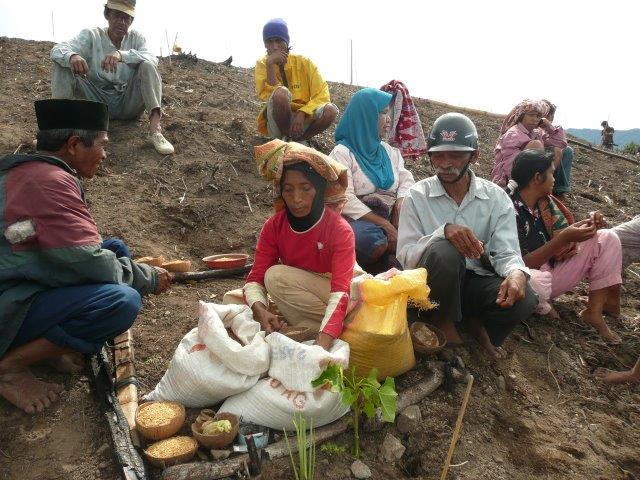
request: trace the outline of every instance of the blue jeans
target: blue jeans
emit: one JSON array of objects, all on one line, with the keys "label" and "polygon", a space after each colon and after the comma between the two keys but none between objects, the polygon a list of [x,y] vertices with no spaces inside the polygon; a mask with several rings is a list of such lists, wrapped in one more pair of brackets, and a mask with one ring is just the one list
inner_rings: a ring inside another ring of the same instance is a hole
[{"label": "blue jeans", "polygon": [[563,151],[562,159],[559,167],[554,171],[555,182],[553,190],[553,194],[561,194],[568,193],[570,190],[571,170],[574,151],[572,147],[567,146]]},{"label": "blue jeans", "polygon": [[[118,284],[89,284],[56,288],[37,294],[11,346],[13,348],[23,345],[38,338],[43,337],[56,345],[83,353],[91,354],[99,351],[104,342],[120,334],[131,327],[141,308],[141,296],[136,290],[126,285]],[[120,257],[124,253],[129,253],[127,246],[120,239],[110,239],[102,243],[103,248],[111,250]]]},{"label": "blue jeans", "polygon": [[367,265],[377,260],[376,258],[372,258],[371,253],[376,249],[382,245],[387,245],[387,236],[383,229],[377,225],[369,221],[363,220],[354,220],[348,217],[345,217],[354,232],[355,240],[356,260],[359,265]]}]

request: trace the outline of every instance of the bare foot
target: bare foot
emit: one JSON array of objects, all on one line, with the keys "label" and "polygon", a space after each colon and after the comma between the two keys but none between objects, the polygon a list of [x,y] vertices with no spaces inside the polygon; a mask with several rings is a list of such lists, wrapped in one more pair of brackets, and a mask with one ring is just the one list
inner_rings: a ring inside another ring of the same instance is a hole
[{"label": "bare foot", "polygon": [[632,370],[623,371],[621,372],[617,371],[613,371],[605,368],[600,367],[594,371],[594,375],[604,383],[609,384],[636,383],[640,383],[640,378],[634,375]]},{"label": "bare foot", "polygon": [[0,395],[12,404],[30,414],[43,411],[58,399],[58,394],[62,388],[60,385],[44,382],[36,378],[32,373],[27,370],[4,373],[0,375]]},{"label": "bare foot", "polygon": [[601,314],[595,313],[587,309],[585,309],[579,314],[583,321],[594,328],[605,342],[616,345],[622,343],[621,337],[617,334],[609,329]]},{"label": "bare foot", "polygon": [[466,318],[467,325],[471,334],[482,347],[487,355],[494,361],[501,360],[507,357],[506,353],[502,348],[494,346],[491,341],[485,328],[480,320],[476,318]]},{"label": "bare foot", "polygon": [[453,322],[441,319],[434,315],[433,318],[429,320],[432,324],[442,331],[445,336],[448,346],[458,346],[464,343],[462,339],[459,335]]},{"label": "bare foot", "polygon": [[68,353],[49,359],[47,363],[59,372],[73,374],[82,372],[85,366],[83,355],[79,353]]}]

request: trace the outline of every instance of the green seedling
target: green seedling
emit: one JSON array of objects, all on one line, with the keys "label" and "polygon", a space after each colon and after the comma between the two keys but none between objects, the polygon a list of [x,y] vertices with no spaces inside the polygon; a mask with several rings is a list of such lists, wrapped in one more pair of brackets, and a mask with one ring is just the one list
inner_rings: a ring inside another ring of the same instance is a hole
[{"label": "green seedling", "polygon": [[331,391],[341,393],[343,403],[351,407],[353,418],[354,442],[352,453],[358,459],[361,455],[359,430],[362,413],[371,419],[375,416],[377,407],[381,409],[382,419],[387,422],[394,422],[396,409],[397,397],[394,380],[391,376],[386,378],[384,383],[380,384],[377,380],[377,369],[372,369],[367,377],[356,377],[355,366],[345,373],[342,367],[331,363],[319,377],[311,383],[314,388],[328,386]]},{"label": "green seedling", "polygon": [[305,418],[300,412],[293,416],[293,421],[296,433],[296,438],[298,453],[298,462],[296,464],[286,430],[284,430],[285,441],[289,452],[291,464],[296,480],[313,480],[315,473],[316,449],[316,444],[313,429],[313,420],[312,418],[307,433],[307,423]]}]

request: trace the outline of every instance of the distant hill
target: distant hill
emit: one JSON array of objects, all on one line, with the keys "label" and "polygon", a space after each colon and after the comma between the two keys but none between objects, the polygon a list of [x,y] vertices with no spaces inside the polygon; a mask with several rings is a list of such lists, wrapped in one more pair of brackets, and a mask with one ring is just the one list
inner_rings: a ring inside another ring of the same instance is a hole
[{"label": "distant hill", "polygon": [[[618,145],[618,148],[622,148],[630,142],[635,142],[636,144],[640,144],[640,129],[636,128],[637,129],[623,130],[616,130],[614,134],[614,143]],[[599,145],[601,142],[601,129],[577,129],[569,128],[566,132],[572,135],[585,140],[593,144]]]}]

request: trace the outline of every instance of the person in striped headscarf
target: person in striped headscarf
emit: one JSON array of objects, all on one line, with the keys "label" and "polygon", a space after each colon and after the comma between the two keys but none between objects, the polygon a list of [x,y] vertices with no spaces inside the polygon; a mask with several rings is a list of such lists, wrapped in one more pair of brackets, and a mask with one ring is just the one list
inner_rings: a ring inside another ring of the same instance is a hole
[{"label": "person in striped headscarf", "polygon": [[562,150],[567,147],[566,138],[562,127],[555,127],[545,117],[549,114],[550,104],[543,100],[525,99],[513,108],[502,123],[501,133],[494,150],[495,161],[492,173],[492,181],[503,187],[507,186],[514,160],[519,153],[526,149],[534,149],[543,150],[547,148],[554,148],[554,163],[556,167],[560,164],[562,157]]}]

